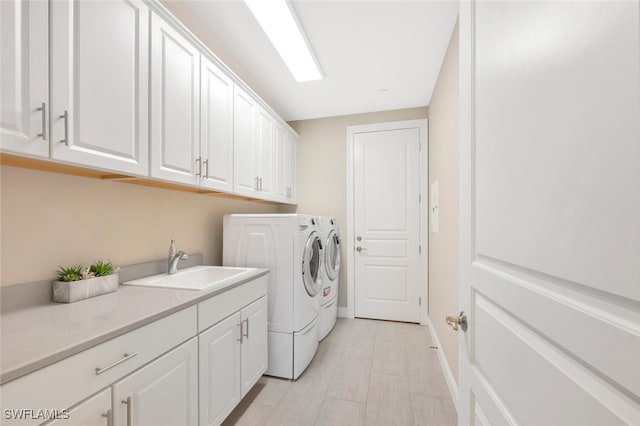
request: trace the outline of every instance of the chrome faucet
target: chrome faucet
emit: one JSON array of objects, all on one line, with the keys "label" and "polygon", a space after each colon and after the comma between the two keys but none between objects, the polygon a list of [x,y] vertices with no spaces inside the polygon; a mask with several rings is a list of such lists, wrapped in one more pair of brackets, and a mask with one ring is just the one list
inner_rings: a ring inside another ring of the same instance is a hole
[{"label": "chrome faucet", "polygon": [[175,274],[177,271],[178,264],[180,260],[185,260],[189,257],[183,250],[177,251],[175,244],[175,240],[171,239],[171,242],[169,250],[168,261],[168,274]]}]

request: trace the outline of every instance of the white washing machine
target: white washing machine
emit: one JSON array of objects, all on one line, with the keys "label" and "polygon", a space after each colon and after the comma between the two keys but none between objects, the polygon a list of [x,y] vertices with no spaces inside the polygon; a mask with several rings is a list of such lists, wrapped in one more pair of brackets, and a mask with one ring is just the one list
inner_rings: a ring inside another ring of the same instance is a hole
[{"label": "white washing machine", "polygon": [[318,326],[323,275],[322,271],[323,245],[319,232],[318,218],[308,215],[286,214],[254,215],[234,215],[224,215],[223,254],[223,265],[228,266],[239,266],[268,268],[268,335],[269,359],[266,374],[296,380],[315,356],[318,345]]},{"label": "white washing machine", "polygon": [[336,223],[335,219],[326,217],[320,217],[320,233],[324,247],[323,275],[324,274],[321,303],[321,307],[318,331],[319,340],[324,339],[331,331],[335,325],[337,318],[337,309],[340,262],[340,250],[341,244],[339,228]]}]

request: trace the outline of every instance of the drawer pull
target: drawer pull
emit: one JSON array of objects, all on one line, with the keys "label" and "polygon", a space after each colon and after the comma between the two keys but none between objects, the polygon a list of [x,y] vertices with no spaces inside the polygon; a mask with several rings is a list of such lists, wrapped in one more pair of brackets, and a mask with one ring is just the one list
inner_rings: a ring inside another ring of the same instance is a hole
[{"label": "drawer pull", "polygon": [[97,376],[116,366],[124,362],[125,361],[134,357],[138,354],[135,352],[130,354],[125,353],[122,359],[118,360],[107,366],[102,368],[95,368],[95,372]]}]

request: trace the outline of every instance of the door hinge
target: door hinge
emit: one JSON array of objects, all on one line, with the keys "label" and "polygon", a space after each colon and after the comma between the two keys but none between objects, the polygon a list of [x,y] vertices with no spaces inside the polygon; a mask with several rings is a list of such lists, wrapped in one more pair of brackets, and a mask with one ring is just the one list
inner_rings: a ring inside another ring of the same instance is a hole
[{"label": "door hinge", "polygon": [[419,306],[421,306],[421,297],[419,297]]},{"label": "door hinge", "polygon": [[419,194],[419,203],[421,203],[421,194]]},{"label": "door hinge", "polygon": [[419,142],[419,151],[421,151],[422,147],[421,142]]},{"label": "door hinge", "polygon": [[419,254],[421,254],[421,245],[419,245]]}]

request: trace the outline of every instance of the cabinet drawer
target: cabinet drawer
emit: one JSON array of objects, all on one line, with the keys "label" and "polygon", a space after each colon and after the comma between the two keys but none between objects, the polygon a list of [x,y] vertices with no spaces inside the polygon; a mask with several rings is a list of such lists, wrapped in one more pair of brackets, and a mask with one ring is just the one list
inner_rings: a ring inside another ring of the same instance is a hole
[{"label": "cabinet drawer", "polygon": [[[8,383],[0,388],[2,409],[21,408],[44,409],[66,409],[107,386],[183,342],[196,335],[197,325],[196,307],[192,306],[183,310],[122,335]],[[21,420],[13,421],[3,419],[3,425],[17,424],[22,425],[41,424],[42,420]],[[101,373],[97,374],[97,368],[101,369]],[[124,353],[129,355],[125,361]]]},{"label": "cabinet drawer", "polygon": [[232,314],[240,310],[244,307],[267,294],[268,274],[260,277],[252,281],[238,286],[230,290],[215,296],[198,304],[198,333],[213,325]]},{"label": "cabinet drawer", "polygon": [[68,419],[63,417],[46,424],[46,426],[110,426],[111,406],[111,388],[107,388],[98,394],[79,404],[68,412]]}]

